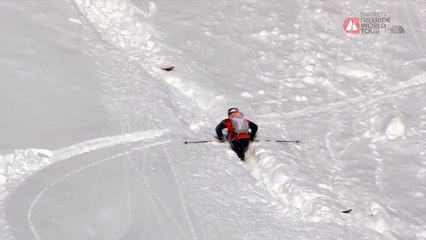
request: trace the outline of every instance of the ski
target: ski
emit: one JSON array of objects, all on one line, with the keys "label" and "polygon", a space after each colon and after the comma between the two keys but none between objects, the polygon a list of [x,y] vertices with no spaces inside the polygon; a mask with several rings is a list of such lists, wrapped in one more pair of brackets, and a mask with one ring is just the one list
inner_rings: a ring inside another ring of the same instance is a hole
[{"label": "ski", "polygon": [[348,214],[352,212],[352,209],[349,209],[342,211],[342,213]]},{"label": "ski", "polygon": [[173,66],[164,66],[166,67],[161,67],[162,70],[167,71],[173,71],[175,67]]}]

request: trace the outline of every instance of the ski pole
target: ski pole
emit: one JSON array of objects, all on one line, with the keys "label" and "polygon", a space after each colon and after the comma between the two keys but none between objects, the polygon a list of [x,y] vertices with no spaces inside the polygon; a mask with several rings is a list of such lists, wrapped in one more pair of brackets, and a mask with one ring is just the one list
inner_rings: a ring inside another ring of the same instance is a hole
[{"label": "ski pole", "polygon": [[210,140],[201,140],[191,141],[185,140],[184,144],[188,144],[203,143],[207,143],[212,141]]},{"label": "ski pole", "polygon": [[298,140],[275,140],[276,142],[283,143],[294,143],[298,144],[301,142]]},{"label": "ski pole", "polygon": [[[263,141],[268,142],[287,143],[294,143],[298,144],[301,142],[298,140],[275,140],[267,139],[265,140],[252,140],[255,142]],[[213,142],[210,140],[192,140],[194,141],[189,140],[185,140],[184,143],[185,144],[193,144],[202,143],[206,143]]]},{"label": "ski pole", "polygon": [[267,139],[265,140],[253,140],[256,142],[262,141],[269,142],[286,143],[294,143],[298,144],[301,142],[298,140],[275,140]]}]

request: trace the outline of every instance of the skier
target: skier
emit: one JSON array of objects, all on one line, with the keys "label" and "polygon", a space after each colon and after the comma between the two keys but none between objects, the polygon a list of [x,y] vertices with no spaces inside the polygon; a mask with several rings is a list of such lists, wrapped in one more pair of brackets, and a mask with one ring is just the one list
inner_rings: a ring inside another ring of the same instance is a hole
[{"label": "skier", "polygon": [[227,137],[231,145],[232,150],[235,152],[242,161],[245,161],[245,153],[247,150],[249,145],[249,141],[252,141],[255,137],[258,127],[256,124],[246,119],[242,113],[237,108],[233,107],[228,110],[228,118],[220,122],[217,126],[215,130],[218,138],[223,143],[225,139],[222,132],[223,128],[228,130]]}]

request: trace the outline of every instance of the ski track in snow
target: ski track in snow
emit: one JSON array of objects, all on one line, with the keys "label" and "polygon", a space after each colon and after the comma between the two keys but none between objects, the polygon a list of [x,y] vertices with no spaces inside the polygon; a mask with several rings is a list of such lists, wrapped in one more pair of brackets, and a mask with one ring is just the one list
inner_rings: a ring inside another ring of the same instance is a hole
[{"label": "ski track in snow", "polygon": [[[129,156],[129,160],[133,167],[137,170],[138,174],[138,175],[143,182],[148,188],[155,198],[156,200],[155,202],[152,198],[152,203],[155,207],[157,202],[161,204],[159,205],[166,211],[168,215],[173,221],[173,222],[180,231],[185,238],[186,239],[196,239],[195,235],[192,235],[192,237],[189,237],[185,232],[185,231],[181,225],[176,219],[171,212],[167,206],[160,197],[151,186],[146,178],[144,173],[141,171],[139,169],[132,158],[130,157]],[[192,229],[192,225],[190,220],[187,214],[187,211],[181,194],[180,195],[181,202],[184,207],[185,214],[187,219],[187,222],[191,229],[191,233],[194,234],[194,230]],[[181,193],[181,191],[178,184],[178,187],[179,193]],[[165,232],[165,226],[163,226],[163,232]],[[176,183],[179,184],[178,183],[175,178]]]},{"label": "ski track in snow", "polygon": [[[181,225],[175,218],[161,198],[151,186],[144,174],[135,163],[133,159],[129,155],[134,151],[138,151],[156,146],[169,144],[172,140],[164,140],[149,144],[139,148],[128,149],[124,152],[107,158],[96,161],[81,167],[66,174],[52,182],[49,186],[45,187],[36,197],[30,206],[27,219],[32,232],[37,240],[43,239],[39,235],[35,226],[31,219],[33,210],[39,200],[45,193],[53,188],[62,181],[88,168],[94,167],[115,159],[121,156],[127,156],[128,159],[132,167],[137,170],[138,175],[142,182],[149,190],[154,197],[151,202],[156,212],[157,212],[157,203],[160,203],[159,207],[163,208],[181,232],[185,239],[197,239],[187,212],[179,183],[176,177],[176,173],[171,162],[169,162],[176,180],[181,201],[184,206],[187,223],[190,227],[192,236],[189,237]],[[92,140],[54,151],[52,155],[57,157],[53,157],[54,162],[61,161],[92,151],[99,150],[99,149],[122,144],[128,142],[139,142],[143,145],[143,139],[147,138],[151,139],[162,135],[162,133],[155,131],[146,131],[148,132],[133,133],[129,133],[113,137],[109,137]],[[165,226],[161,223],[161,219],[157,218],[162,226],[164,233],[165,231]],[[132,213],[129,209],[128,213]]]},{"label": "ski track in snow", "polygon": [[[128,149],[124,152],[110,157],[93,162],[70,172],[53,181],[50,185],[46,187],[36,196],[29,209],[27,219],[32,232],[37,240],[42,239],[38,233],[34,223],[32,221],[32,214],[33,210],[40,198],[42,198],[45,193],[53,188],[62,181],[88,168],[94,167],[115,159],[121,156],[126,156],[134,169],[136,169],[143,184],[146,185],[152,195],[156,199],[151,201],[155,211],[158,212],[156,203],[160,203],[160,207],[164,209],[185,238],[186,239],[196,239],[194,230],[193,229],[185,206],[185,212],[188,223],[191,229],[192,237],[190,237],[186,234],[181,225],[175,218],[161,198],[150,185],[144,174],[139,169],[134,162],[134,160],[130,157],[130,153],[157,146],[170,144],[171,140],[159,140],[155,143],[149,143],[142,147],[138,148]],[[152,130],[143,132],[127,133],[116,136],[100,138],[83,142],[53,151],[32,149],[31,151],[36,155],[39,153],[45,156],[49,155],[50,163],[46,163],[45,165],[56,164],[60,164],[61,161],[65,161],[70,158],[78,156],[89,152],[98,150],[127,143],[137,142],[143,144],[144,139],[152,140],[161,136],[168,131],[156,131]],[[26,177],[30,176],[32,172],[40,170],[36,168],[30,171],[25,173]],[[11,154],[16,158],[18,150]],[[184,201],[179,187],[180,199]],[[14,161],[25,161],[25,154],[23,159],[19,159]],[[170,161],[169,163],[175,175],[175,173]],[[161,219],[157,217],[157,220],[161,223]],[[8,154],[3,157],[7,159]],[[128,208],[128,211],[131,215],[131,211]],[[41,164],[37,167],[43,167]],[[164,232],[165,226],[162,226]],[[16,174],[11,173],[16,177]],[[24,152],[29,150],[23,150]],[[2,194],[5,195],[4,191]]]},{"label": "ski track in snow", "polygon": [[[138,142],[146,139],[150,139],[161,136],[165,132],[157,131],[144,131],[146,132],[128,133],[112,137],[108,137],[91,140],[53,151],[50,154],[50,163],[45,164],[47,165],[54,163],[61,164],[59,162],[91,151],[95,151],[100,149],[131,142]],[[33,209],[37,202],[43,195],[46,192],[52,188],[61,181],[87,168],[95,166],[114,159],[120,156],[128,155],[131,151],[112,156],[111,158],[104,159],[88,164],[73,171],[57,179],[39,193],[31,205],[28,215],[28,221],[36,239],[41,239],[38,234],[31,220],[32,209]],[[170,143],[170,140],[166,140],[151,144],[132,150],[133,151],[160,145]],[[49,150],[39,150],[33,149],[33,151],[36,156],[40,152],[44,157]],[[25,173],[27,178],[34,171],[40,170],[37,168]],[[26,158],[17,160],[13,159],[15,161],[25,161]],[[20,151],[16,151],[11,155],[20,156],[15,153]],[[8,159],[7,155],[3,156],[3,158]],[[3,197],[5,194],[3,191]]]},{"label": "ski track in snow", "polygon": [[408,20],[410,29],[415,39],[418,46],[418,50],[419,48],[421,52],[424,57],[426,57],[426,54],[424,49],[417,36],[417,31],[414,29],[413,24],[408,13],[406,0],[403,0],[403,8],[406,19]]},{"label": "ski track in snow", "polygon": [[211,93],[211,89],[204,89],[194,81],[189,82],[185,82],[180,78],[176,76],[164,75],[159,67],[173,60],[165,56],[163,52],[171,49],[161,44],[157,33],[150,23],[150,18],[157,12],[155,2],[149,2],[149,12],[145,13],[132,4],[129,0],[114,0],[107,2],[100,0],[75,0],[77,7],[83,15],[87,18],[89,23],[93,25],[94,29],[100,33],[102,39],[122,50],[126,52],[132,61],[141,62],[140,66],[152,76],[170,86],[172,90],[185,97],[195,106],[203,110],[207,110],[212,103],[206,100],[207,96],[214,97]]},{"label": "ski track in snow", "polygon": [[[54,187],[59,183],[67,178],[72,176],[88,168],[93,167],[106,162],[116,159],[117,157],[124,156],[129,154],[133,151],[144,149],[148,149],[148,148],[156,146],[170,143],[170,140],[164,140],[166,141],[161,141],[143,146],[143,147],[133,149],[132,151],[128,151],[115,155],[111,157],[99,160],[86,165],[79,168],[70,172],[55,180],[48,186],[46,187],[39,193],[31,204],[29,209],[28,216],[28,222],[31,229],[36,239],[39,240],[41,239],[38,233],[34,224],[31,219],[32,213],[34,208],[41,197],[48,191]],[[168,208],[164,205],[162,206],[166,209]],[[146,181],[145,184],[149,185]],[[161,199],[157,198],[159,199],[161,203]],[[150,190],[154,192],[152,189]]]},{"label": "ski track in snow", "polygon": [[[126,154],[128,161],[131,165],[137,172],[139,178],[142,182],[147,187],[154,197],[156,201],[150,196],[151,202],[154,207],[157,218],[161,225],[163,233],[165,238],[167,238],[165,231],[166,228],[159,217],[158,212],[156,206],[156,202],[159,202],[161,207],[166,211],[168,215],[173,221],[173,222],[180,231],[183,236],[187,239],[197,239],[195,232],[193,228],[191,220],[189,217],[187,208],[185,202],[177,175],[172,163],[170,159],[172,158],[168,154],[165,156],[169,156],[167,162],[173,174],[174,180],[177,186],[177,190],[179,195],[180,202],[182,206],[186,220],[186,222],[189,227],[191,233],[191,237],[187,235],[184,229],[180,223],[176,219],[171,212],[167,206],[162,200],[161,198],[152,187],[149,182],[144,172],[146,161],[144,161],[142,166],[142,170],[138,167],[133,158],[128,154]],[[126,128],[131,128],[128,122],[124,122],[122,128],[122,132],[124,132]],[[128,145],[125,145],[126,150]]]},{"label": "ski track in snow", "polygon": [[[164,83],[170,85],[175,90],[184,96],[191,102],[196,102],[193,97],[194,91],[187,91],[184,87],[182,80],[177,77],[167,76],[162,76],[159,67],[164,60],[161,54],[161,47],[155,41],[158,37],[154,30],[149,23],[149,19],[156,11],[156,7],[154,3],[149,3],[149,13],[146,14],[137,8],[129,1],[112,1],[110,2],[86,0],[75,0],[77,7],[103,39],[120,49],[126,51],[133,61],[145,62],[146,64],[139,65],[152,76],[160,80],[164,79]],[[178,222],[175,219],[161,199],[150,186],[145,176],[136,166],[133,159],[129,158],[129,163],[138,171],[143,183],[147,185],[154,197],[156,201],[151,200],[155,209],[155,202],[160,202],[161,206],[168,211],[167,212],[186,239],[190,239]],[[192,226],[191,220],[188,215],[186,207],[175,171],[171,162],[168,162],[173,172],[178,189],[180,199],[185,215],[187,219],[187,223],[192,234],[191,239],[196,239],[195,232]],[[126,132],[132,127],[125,119],[122,123],[122,132]],[[133,21],[136,19],[143,19],[143,21]],[[164,233],[165,225],[161,224]],[[196,86],[192,88],[200,88]],[[197,106],[205,106],[205,104]]]},{"label": "ski track in snow", "polygon": [[373,92],[366,95],[361,95],[358,97],[352,98],[345,101],[340,102],[336,103],[331,103],[323,106],[313,107],[307,107],[296,111],[280,114],[283,116],[267,115],[259,115],[258,118],[270,119],[271,117],[275,119],[287,119],[304,118],[309,117],[314,114],[327,113],[339,110],[344,111],[352,110],[354,104],[358,104],[360,108],[377,103],[385,99],[392,98],[402,95],[407,95],[425,89],[426,79],[426,75],[422,74],[415,77],[405,82],[401,82],[399,86],[391,87],[387,93],[382,92],[379,94],[373,93]]},{"label": "ski track in snow", "polygon": [[[0,156],[4,162],[4,166],[2,170],[2,177],[8,180],[19,181],[23,180],[19,178],[25,178],[44,167],[50,164],[64,160],[76,156],[103,148],[109,147],[125,143],[137,142],[147,138],[155,138],[163,135],[168,131],[162,131],[151,130],[147,131],[143,131],[130,133],[125,133],[121,135],[105,137],[90,140],[75,144],[55,150],[39,149],[20,149],[12,151],[3,152]],[[31,168],[27,167],[28,163],[24,163],[28,159],[32,164]]]}]

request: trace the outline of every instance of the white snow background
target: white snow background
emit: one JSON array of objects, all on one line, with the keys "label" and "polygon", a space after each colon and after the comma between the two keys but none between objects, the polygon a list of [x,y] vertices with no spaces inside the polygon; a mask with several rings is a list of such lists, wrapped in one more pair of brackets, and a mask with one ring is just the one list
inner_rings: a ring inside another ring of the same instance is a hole
[{"label": "white snow background", "polygon": [[[1,189],[0,235],[3,240],[86,240],[189,239],[210,240],[347,239],[426,239],[426,5],[423,0],[383,1],[361,1],[208,0],[71,0],[21,1],[1,0],[0,5],[0,182]],[[258,139],[302,140],[300,145],[260,141],[250,144],[246,163],[241,162],[226,144],[216,142],[213,129],[226,115],[226,109],[238,106],[247,117],[259,125]],[[362,11],[391,11],[392,24],[404,26],[405,34],[345,34],[342,25],[347,17],[358,17]],[[185,145],[183,140],[212,140],[212,143]],[[165,66],[176,66],[173,72],[162,71]],[[349,214],[341,212],[353,208]]]}]

